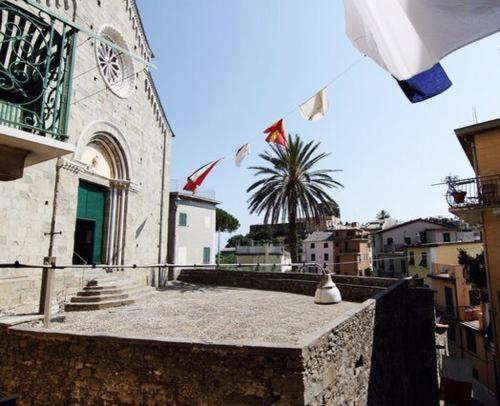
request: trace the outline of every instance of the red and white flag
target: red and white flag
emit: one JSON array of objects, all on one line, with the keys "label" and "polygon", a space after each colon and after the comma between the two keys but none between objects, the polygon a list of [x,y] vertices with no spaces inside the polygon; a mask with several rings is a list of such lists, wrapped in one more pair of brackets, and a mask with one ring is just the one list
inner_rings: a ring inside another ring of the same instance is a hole
[{"label": "red and white flag", "polygon": [[188,191],[195,192],[197,188],[201,185],[204,180],[209,173],[218,162],[224,158],[219,159],[211,162],[205,165],[198,169],[192,174],[187,178],[187,181],[182,190]]}]

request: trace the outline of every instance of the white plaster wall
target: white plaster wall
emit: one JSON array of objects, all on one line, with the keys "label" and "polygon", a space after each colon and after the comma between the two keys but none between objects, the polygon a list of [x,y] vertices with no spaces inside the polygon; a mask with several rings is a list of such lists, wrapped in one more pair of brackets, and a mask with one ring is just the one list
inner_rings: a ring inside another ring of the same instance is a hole
[{"label": "white plaster wall", "polygon": [[[175,224],[175,262],[181,264],[203,264],[203,247],[210,247],[210,265],[215,263],[216,242],[215,223],[215,208],[213,205],[194,202],[192,201],[178,201],[177,206]],[[179,214],[184,212],[187,216],[187,226],[179,226]]]}]

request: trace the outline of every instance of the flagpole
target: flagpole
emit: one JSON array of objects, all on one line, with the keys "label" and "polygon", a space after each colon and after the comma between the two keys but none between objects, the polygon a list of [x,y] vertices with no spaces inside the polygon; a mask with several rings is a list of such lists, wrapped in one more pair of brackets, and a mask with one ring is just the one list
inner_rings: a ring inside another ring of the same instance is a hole
[{"label": "flagpole", "polygon": [[217,262],[217,266],[220,266],[220,229],[218,232],[218,247]]}]

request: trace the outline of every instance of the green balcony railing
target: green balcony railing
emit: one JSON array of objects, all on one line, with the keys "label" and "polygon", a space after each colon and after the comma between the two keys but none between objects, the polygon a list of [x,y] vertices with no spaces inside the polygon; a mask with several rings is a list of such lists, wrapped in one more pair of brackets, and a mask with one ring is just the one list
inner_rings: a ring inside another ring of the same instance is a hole
[{"label": "green balcony railing", "polygon": [[63,141],[67,140],[67,123],[69,112],[72,73],[74,62],[74,48],[76,30],[57,18],[40,10],[33,13],[4,0],[0,0],[0,125],[6,126]]}]

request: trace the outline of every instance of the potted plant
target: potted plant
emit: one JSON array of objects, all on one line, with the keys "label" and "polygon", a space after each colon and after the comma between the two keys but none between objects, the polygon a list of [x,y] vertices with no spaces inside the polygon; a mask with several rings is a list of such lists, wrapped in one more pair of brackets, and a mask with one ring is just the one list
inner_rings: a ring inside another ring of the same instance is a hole
[{"label": "potted plant", "polygon": [[454,200],[455,203],[458,204],[464,203],[467,192],[462,190],[458,190],[456,187],[457,183],[459,179],[458,176],[450,174],[443,179],[443,182],[448,185],[448,194],[452,196]]}]

